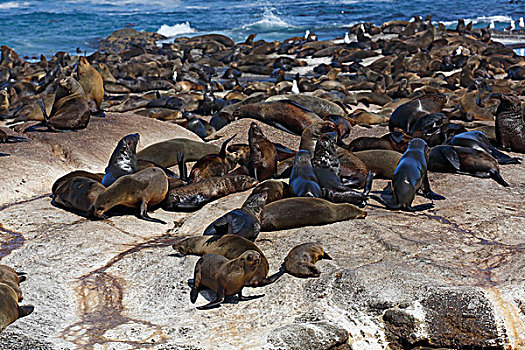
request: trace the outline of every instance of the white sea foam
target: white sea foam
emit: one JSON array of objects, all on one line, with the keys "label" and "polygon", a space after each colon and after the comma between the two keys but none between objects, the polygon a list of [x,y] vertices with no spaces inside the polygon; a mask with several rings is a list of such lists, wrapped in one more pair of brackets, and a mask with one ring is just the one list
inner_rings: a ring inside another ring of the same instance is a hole
[{"label": "white sea foam", "polygon": [[271,30],[287,28],[293,28],[294,26],[288,23],[277,15],[272,9],[265,8],[261,19],[253,23],[244,25],[243,24],[242,29],[246,30],[259,31]]},{"label": "white sea foam", "polygon": [[179,23],[171,26],[164,24],[157,30],[157,33],[163,35],[167,37],[173,37],[177,35],[184,34],[194,33],[198,31],[197,30],[191,27],[189,22],[184,22],[186,23]]},{"label": "white sea foam", "polygon": [[0,3],[0,10],[11,9],[23,7],[27,7],[29,6],[29,2],[15,1],[8,1],[10,2]]},{"label": "white sea foam", "polygon": [[[465,19],[465,23],[468,24],[469,22],[473,22],[473,24],[485,23],[489,24],[493,21],[496,23],[510,23],[512,19],[511,17],[507,16],[499,15],[495,15],[497,16],[483,16],[472,19],[468,18]],[[437,21],[443,23],[444,25],[448,27],[450,26],[457,25],[458,21],[454,20],[455,21]]]}]

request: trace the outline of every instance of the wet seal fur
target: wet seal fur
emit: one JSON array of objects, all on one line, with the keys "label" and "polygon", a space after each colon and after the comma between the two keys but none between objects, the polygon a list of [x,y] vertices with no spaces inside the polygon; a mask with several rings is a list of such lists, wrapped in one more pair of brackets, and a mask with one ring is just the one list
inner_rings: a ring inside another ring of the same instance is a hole
[{"label": "wet seal fur", "polygon": [[114,183],[119,177],[126,175],[135,173],[138,171],[137,166],[137,160],[136,149],[139,139],[139,133],[124,136],[118,143],[110,158],[108,165],[105,170],[105,174],[102,180],[102,184],[107,187]]},{"label": "wet seal fur", "polygon": [[510,185],[501,177],[497,160],[488,153],[468,147],[445,145],[442,145],[431,148],[429,157],[428,170],[439,172],[449,172],[469,175],[482,178],[491,178],[504,187],[508,187]]},{"label": "wet seal fur", "polygon": [[292,170],[289,181],[290,186],[293,194],[298,197],[321,197],[321,187],[319,186],[317,178],[313,170],[310,157],[311,157],[309,152],[305,150],[301,150],[297,152],[294,160],[294,164]]},{"label": "wet seal fur", "polygon": [[320,198],[297,197],[293,198],[287,198],[273,202],[265,206],[261,225],[263,231],[275,231],[307,226],[323,225],[346,220],[366,217],[366,212],[356,206],[347,203],[335,204]]},{"label": "wet seal fur", "polygon": [[443,199],[445,198],[432,192],[430,186],[427,175],[427,168],[429,149],[425,141],[421,139],[417,138],[410,142],[407,150],[400,159],[393,176],[392,182],[392,186],[395,203],[391,204],[386,202],[377,196],[372,197],[377,200],[391,210],[397,210],[414,211],[430,209],[435,205],[430,203],[412,207],[412,203],[417,192],[421,189],[425,197],[431,199]]},{"label": "wet seal fur", "polygon": [[156,167],[150,167],[133,174],[125,175],[119,178],[110,186],[104,191],[98,195],[95,204],[90,211],[94,217],[101,218],[106,218],[105,213],[112,208],[118,205],[139,209],[138,217],[148,221],[166,224],[164,221],[149,217],[147,211],[148,207],[154,206],[162,202],[168,192],[168,179],[163,170]]},{"label": "wet seal fur", "polygon": [[267,193],[251,194],[240,208],[229,212],[219,218],[209,225],[204,231],[204,235],[216,235],[221,236],[227,234],[234,234],[242,236],[253,242],[259,234],[260,230],[260,223],[264,207],[267,197]]},{"label": "wet seal fur", "polygon": [[194,282],[190,294],[191,303],[195,303],[200,289],[208,288],[212,290],[216,293],[215,299],[206,305],[197,307],[197,309],[204,310],[220,306],[226,296],[238,294],[238,301],[250,300],[255,298],[262,297],[262,295],[246,297],[242,295],[242,290],[256,273],[261,261],[261,258],[258,252],[253,250],[248,250],[235,259],[228,259],[221,255],[215,254],[207,254],[201,257],[196,264],[194,272]]},{"label": "wet seal fur", "polygon": [[197,210],[207,203],[213,200],[227,195],[233,193],[246,190],[254,186],[258,183],[254,178],[244,175],[227,175],[222,177],[214,177],[203,180],[203,181],[172,189],[168,193],[165,200],[162,205],[162,209],[170,211],[181,210]]},{"label": "wet seal fur", "polygon": [[468,147],[489,153],[495,158],[496,158],[499,164],[519,164],[521,158],[511,157],[497,150],[490,142],[490,141],[484,133],[480,131],[473,130],[455,135],[449,142],[450,145]]},{"label": "wet seal fur", "polygon": [[230,259],[235,259],[247,251],[252,250],[256,251],[260,254],[261,262],[256,273],[250,280],[246,286],[255,287],[266,285],[272,282],[267,277],[269,270],[269,265],[268,261],[261,250],[252,242],[241,236],[237,235],[227,235],[222,236],[196,236],[187,238],[173,244],[172,248],[182,255],[193,255],[202,256],[206,254],[218,254]]}]

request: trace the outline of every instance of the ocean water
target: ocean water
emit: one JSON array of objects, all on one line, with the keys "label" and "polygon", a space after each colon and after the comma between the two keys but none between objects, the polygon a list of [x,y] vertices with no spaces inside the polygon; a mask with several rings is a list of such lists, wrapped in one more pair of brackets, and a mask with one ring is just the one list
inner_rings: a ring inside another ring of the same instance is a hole
[{"label": "ocean water", "polygon": [[455,27],[458,17],[473,22],[475,27],[486,27],[494,20],[497,29],[502,29],[510,25],[510,21],[515,19],[517,28],[519,17],[525,17],[525,0],[515,1],[511,4],[508,0],[484,0],[472,1],[444,0],[422,1],[348,0],[339,1],[331,0],[284,0],[262,1],[228,0],[192,1],[162,0],[158,1],[138,0],[28,0],[18,1],[0,0],[0,44],[12,47],[23,56],[53,55],[57,51],[75,52],[77,48],[90,53],[97,49],[99,40],[106,37],[115,30],[128,26],[140,30],[158,32],[169,37],[210,33],[221,33],[229,36],[236,41],[244,40],[250,33],[257,33],[259,39],[272,40],[282,40],[290,36],[303,35],[307,29],[316,33],[320,39],[330,39],[344,36],[345,28],[359,22],[372,22],[378,24],[391,20],[409,20],[411,16],[433,14],[434,21],[440,21],[450,27]]}]

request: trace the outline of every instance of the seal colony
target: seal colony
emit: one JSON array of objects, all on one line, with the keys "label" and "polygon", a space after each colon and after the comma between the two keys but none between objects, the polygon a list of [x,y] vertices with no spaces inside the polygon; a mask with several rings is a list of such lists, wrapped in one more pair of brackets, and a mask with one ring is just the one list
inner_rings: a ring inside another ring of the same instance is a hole
[{"label": "seal colony", "polygon": [[[260,233],[365,218],[370,198],[392,210],[429,210],[434,204],[412,205],[420,189],[428,200],[446,200],[447,193],[439,195],[431,191],[432,172],[452,172],[493,179],[495,185],[512,186],[500,176],[500,167],[520,163],[520,158],[509,156],[506,151],[524,153],[525,121],[521,96],[525,95],[524,76],[516,73],[525,65],[525,59],[490,38],[490,31],[459,25],[454,31],[415,16],[413,22],[395,21],[380,26],[358,24],[350,29],[358,39],[352,42],[317,41],[313,35],[272,42],[248,40],[239,44],[220,34],[180,38],[156,47],[142,47],[135,42],[105,41],[105,49],[86,57],[72,57],[62,52],[34,63],[25,62],[11,49],[2,45],[0,117],[15,131],[33,138],[32,133],[78,130],[89,127],[90,116],[103,116],[105,112],[130,112],[183,126],[200,137],[202,142],[181,138],[165,140],[136,151],[141,129],[114,142],[116,146],[102,174],[76,170],[56,180],[52,187],[53,204],[92,219],[110,220],[114,212],[127,207],[141,219],[167,224],[149,216],[148,211],[161,208],[167,211],[195,211],[215,199],[254,188],[241,207],[209,219],[206,230],[172,245],[179,254],[202,256],[196,265],[189,299],[195,303],[202,288],[210,288],[217,296],[200,310],[218,307],[226,297],[237,294],[240,301],[253,298],[242,296],[243,287],[261,287],[274,282],[285,272],[298,277],[319,277],[321,271],[314,264],[321,259],[332,259],[319,242],[307,242],[291,250],[278,273],[269,276],[270,263],[257,245]],[[217,134],[245,118],[255,119],[243,133],[248,143],[228,145],[236,135],[224,135],[221,146],[210,143]],[[4,287],[1,298],[13,311],[6,312],[4,326],[31,312],[12,303],[18,291]],[[300,139],[300,146],[293,150],[276,142],[273,134],[262,130],[263,123]],[[374,176],[391,180],[393,203],[370,193]],[[378,137],[360,136],[349,138],[355,124],[373,128],[378,124],[388,127],[388,132]],[[311,57],[327,60],[313,68],[306,65]],[[197,161],[188,176],[186,161]],[[23,136],[9,136],[15,141]]]}]

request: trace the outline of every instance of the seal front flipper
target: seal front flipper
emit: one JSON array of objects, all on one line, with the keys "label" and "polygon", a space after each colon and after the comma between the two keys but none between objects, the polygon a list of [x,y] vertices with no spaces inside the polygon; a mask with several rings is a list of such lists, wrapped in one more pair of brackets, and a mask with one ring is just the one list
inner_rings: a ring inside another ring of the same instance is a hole
[{"label": "seal front flipper", "polygon": [[445,197],[438,194],[434,192],[430,189],[430,186],[427,175],[425,175],[422,180],[421,189],[423,197],[433,200],[442,200],[446,199]]},{"label": "seal front flipper", "polygon": [[438,151],[443,157],[443,158],[447,160],[450,164],[456,171],[460,171],[460,161],[459,156],[456,150],[452,147],[440,147],[439,146]]},{"label": "seal front flipper", "polygon": [[184,181],[187,182],[188,180],[188,173],[187,166],[185,162],[185,153],[183,152],[179,152],[181,153],[177,153],[177,160],[179,171],[179,178]]},{"label": "seal front flipper", "polygon": [[141,219],[152,222],[164,224],[168,224],[162,220],[150,217],[147,212],[147,203],[144,201],[143,200],[140,206],[138,217]]},{"label": "seal front flipper", "polygon": [[490,177],[494,180],[499,184],[505,187],[509,187],[509,185],[501,176],[499,172],[493,169],[490,169],[488,172]]},{"label": "seal front flipper", "polygon": [[34,310],[34,306],[32,305],[26,305],[24,306],[19,306],[18,309],[18,318],[21,318],[30,315]]},{"label": "seal front flipper", "polygon": [[430,209],[434,207],[434,204],[432,203],[425,203],[427,204],[422,204],[415,206],[411,206],[406,208],[407,211],[412,212],[421,211]]},{"label": "seal front flipper", "polygon": [[286,271],[284,266],[281,266],[279,270],[279,271],[274,274],[263,279],[257,286],[258,287],[266,286],[275,282],[282,276],[283,276]]},{"label": "seal front flipper", "polygon": [[223,235],[228,234],[228,221],[227,216],[224,216],[219,218],[209,225],[205,230],[203,234],[204,235]]},{"label": "seal front flipper", "polygon": [[246,301],[255,299],[260,298],[266,296],[263,294],[259,295],[247,296],[243,296],[242,293],[242,289],[241,289],[238,294],[238,300],[241,301]]}]

